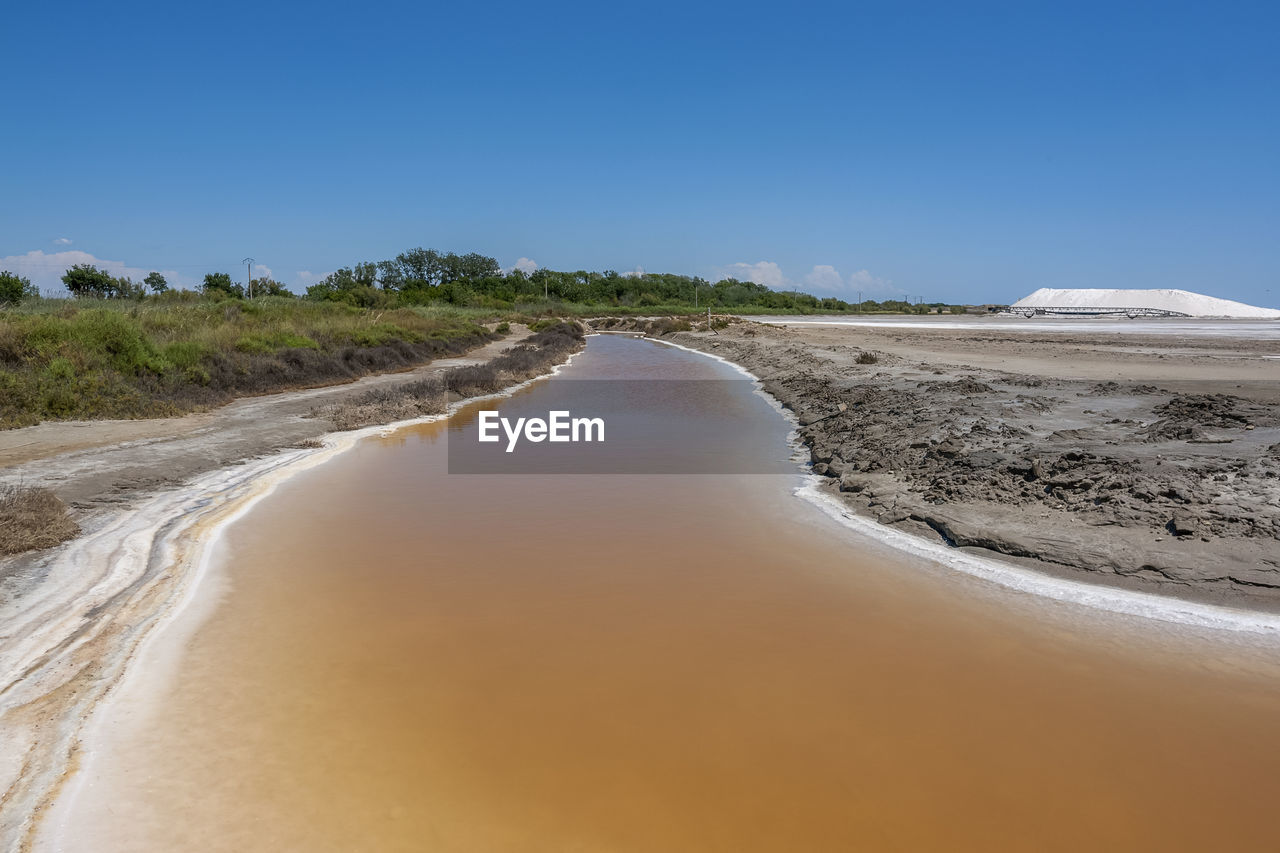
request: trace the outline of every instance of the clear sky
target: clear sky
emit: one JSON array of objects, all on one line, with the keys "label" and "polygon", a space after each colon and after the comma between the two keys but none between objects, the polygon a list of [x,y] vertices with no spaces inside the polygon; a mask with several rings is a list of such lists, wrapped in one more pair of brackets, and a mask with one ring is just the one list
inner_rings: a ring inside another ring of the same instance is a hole
[{"label": "clear sky", "polygon": [[1280,305],[1280,4],[1269,3],[1025,3],[539,3],[10,3],[4,11],[5,57],[0,71],[5,119],[0,141],[0,267],[23,267],[41,284],[51,268],[86,256],[143,272],[160,268],[187,284],[250,255],[295,289],[332,269],[421,245],[564,269],[636,269],[748,278],[825,293],[908,294],[940,301],[1008,301],[1042,286],[1179,287],[1270,306]]}]

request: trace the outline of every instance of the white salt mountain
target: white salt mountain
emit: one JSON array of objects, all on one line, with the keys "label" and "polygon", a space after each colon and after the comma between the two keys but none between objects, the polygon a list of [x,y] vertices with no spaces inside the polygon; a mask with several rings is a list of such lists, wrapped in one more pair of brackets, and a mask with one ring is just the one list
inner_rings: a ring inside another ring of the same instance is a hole
[{"label": "white salt mountain", "polygon": [[1260,307],[1177,289],[1064,289],[1042,288],[1012,304],[1013,308],[1146,308],[1170,311],[1197,317],[1256,319],[1280,319],[1280,310]]}]

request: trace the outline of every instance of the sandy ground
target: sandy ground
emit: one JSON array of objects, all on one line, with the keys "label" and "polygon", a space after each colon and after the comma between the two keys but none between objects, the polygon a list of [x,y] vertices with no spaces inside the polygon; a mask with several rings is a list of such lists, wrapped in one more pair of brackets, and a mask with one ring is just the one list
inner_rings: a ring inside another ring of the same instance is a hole
[{"label": "sandy ground", "polygon": [[[1137,334],[940,327],[924,318],[917,327],[736,324],[716,335],[681,333],[672,338],[737,362],[764,380],[766,390],[798,413],[816,472],[828,476],[828,489],[851,510],[903,530],[1057,575],[1249,609],[1280,611],[1280,340],[1237,336]],[[856,363],[864,351],[876,354],[875,364]]]}]

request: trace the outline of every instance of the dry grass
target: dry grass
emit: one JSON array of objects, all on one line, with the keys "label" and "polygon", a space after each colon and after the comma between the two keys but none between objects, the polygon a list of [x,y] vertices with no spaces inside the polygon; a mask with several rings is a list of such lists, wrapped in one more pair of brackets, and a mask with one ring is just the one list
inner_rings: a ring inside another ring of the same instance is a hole
[{"label": "dry grass", "polygon": [[562,362],[584,342],[583,328],[575,322],[557,322],[485,363],[454,368],[436,377],[371,390],[350,402],[313,410],[312,416],[326,418],[340,431],[443,413],[446,409],[449,394],[464,398],[489,394],[547,372],[552,365]]},{"label": "dry grass", "polygon": [[432,377],[423,380],[370,390],[353,401],[313,411],[312,416],[326,418],[340,431],[351,430],[373,425],[417,418],[444,412],[446,407],[446,390],[443,382],[438,378]]},{"label": "dry grass", "polygon": [[0,486],[0,555],[15,554],[53,546],[76,536],[81,530],[71,517],[64,502],[46,487]]}]

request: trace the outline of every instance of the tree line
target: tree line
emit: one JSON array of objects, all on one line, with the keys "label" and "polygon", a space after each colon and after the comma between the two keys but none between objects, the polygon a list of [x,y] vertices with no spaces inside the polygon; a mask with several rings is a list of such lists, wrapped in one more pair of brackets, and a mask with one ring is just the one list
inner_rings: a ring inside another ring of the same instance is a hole
[{"label": "tree line", "polygon": [[339,301],[366,307],[400,304],[418,305],[442,302],[460,306],[501,309],[553,300],[591,308],[708,307],[715,309],[755,308],[773,310],[927,312],[932,306],[916,306],[901,300],[850,302],[834,297],[819,297],[796,291],[778,291],[754,282],[726,278],[713,283],[704,278],[665,273],[622,273],[615,271],[502,270],[496,259],[473,253],[461,255],[417,248],[383,261],[362,263],[338,270],[307,289],[306,298]]},{"label": "tree line", "polygon": [[[942,304],[914,305],[902,300],[850,302],[834,297],[820,297],[796,291],[778,291],[758,283],[728,278],[713,282],[703,278],[664,273],[621,273],[614,271],[503,270],[494,258],[474,253],[460,254],[416,247],[387,260],[361,263],[339,269],[307,288],[304,299],[345,303],[361,307],[389,307],[443,303],[457,306],[500,310],[550,301],[600,309],[621,308],[704,307],[723,310],[740,310],[926,313]],[[73,297],[131,299],[166,293],[170,287],[161,272],[151,272],[138,283],[84,263],[68,269],[61,279]],[[282,284],[267,277],[251,280],[251,294],[227,272],[207,273],[198,290],[208,297],[241,299],[251,296],[296,296]],[[0,272],[0,303],[12,289],[14,302],[33,293],[28,280]]]}]

